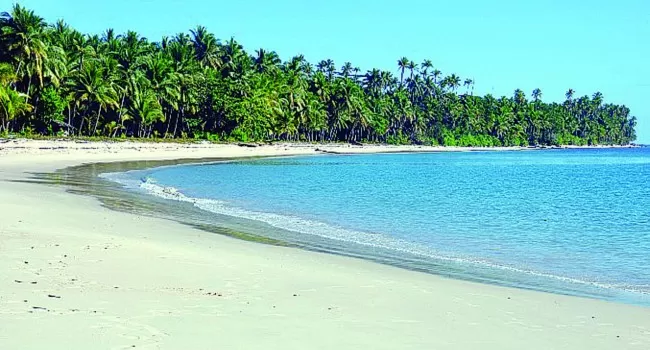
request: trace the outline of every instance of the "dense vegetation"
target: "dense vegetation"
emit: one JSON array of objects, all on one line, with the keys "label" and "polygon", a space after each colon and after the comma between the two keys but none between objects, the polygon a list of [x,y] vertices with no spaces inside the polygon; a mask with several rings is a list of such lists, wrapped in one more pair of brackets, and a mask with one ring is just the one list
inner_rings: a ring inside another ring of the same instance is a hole
[{"label": "dense vegetation", "polygon": [[512,97],[473,96],[474,81],[453,75],[444,76],[428,59],[418,65],[405,57],[398,61],[397,74],[375,69],[363,73],[348,62],[337,68],[332,60],[326,59],[313,66],[300,54],[283,63],[275,52],[261,49],[250,55],[233,38],[222,43],[202,27],[153,43],[131,31],[119,36],[110,29],[101,35],[85,35],[71,28],[62,21],[49,25],[32,11],[15,4],[11,12],[0,15],[0,133],[122,137],[187,137],[214,140],[234,140],[351,141],[492,146],[501,145],[576,144],[625,144],[635,140],[635,120],[627,107],[604,103],[602,93],[576,98],[570,89],[563,103],[544,103],[540,89],[533,90],[530,101],[522,90],[516,90]]}]

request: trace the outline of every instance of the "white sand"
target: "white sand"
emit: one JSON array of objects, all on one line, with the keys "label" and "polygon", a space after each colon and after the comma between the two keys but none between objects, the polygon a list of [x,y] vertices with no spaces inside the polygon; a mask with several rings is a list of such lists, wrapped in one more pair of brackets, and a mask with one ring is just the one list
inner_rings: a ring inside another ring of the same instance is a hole
[{"label": "white sand", "polygon": [[[0,144],[0,349],[124,349],[128,348],[167,349],[650,349],[650,308],[457,281],[354,259],[241,241],[196,230],[174,222],[111,211],[100,206],[96,199],[69,194],[57,187],[5,181],[25,178],[30,171],[47,171],[79,163],[123,160],[312,153],[314,148],[278,146],[250,148],[206,145],[192,147],[164,144],[86,144],[22,141]],[[66,149],[40,149],[54,146]]]}]

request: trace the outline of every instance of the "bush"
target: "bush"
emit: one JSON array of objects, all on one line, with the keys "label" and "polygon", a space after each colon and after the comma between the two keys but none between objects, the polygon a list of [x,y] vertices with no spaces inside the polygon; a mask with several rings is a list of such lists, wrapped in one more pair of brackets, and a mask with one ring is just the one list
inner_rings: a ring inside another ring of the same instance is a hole
[{"label": "bush", "polygon": [[37,119],[35,123],[36,128],[42,132],[47,130],[48,134],[52,135],[58,130],[58,126],[53,126],[53,122],[63,122],[65,119],[63,112],[68,104],[64,98],[60,96],[55,88],[51,87],[47,87],[40,92],[40,97],[38,100],[38,108]]},{"label": "bush", "polygon": [[245,132],[239,128],[235,128],[230,134],[229,141],[248,142],[249,140],[249,135]]},{"label": "bush", "polygon": [[387,144],[396,145],[406,145],[411,144],[410,139],[400,131],[395,135],[388,135],[386,138],[386,142]]}]

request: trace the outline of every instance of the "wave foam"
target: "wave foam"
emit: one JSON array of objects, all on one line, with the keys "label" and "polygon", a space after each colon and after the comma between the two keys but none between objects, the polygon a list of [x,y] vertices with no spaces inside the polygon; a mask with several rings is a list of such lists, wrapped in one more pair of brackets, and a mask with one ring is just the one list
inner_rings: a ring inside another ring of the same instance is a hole
[{"label": "wave foam", "polygon": [[[363,246],[390,251],[410,254],[426,259],[465,265],[473,265],[477,267],[494,269],[543,278],[574,284],[606,289],[611,289],[643,294],[650,294],[650,287],[631,285],[616,283],[605,283],[563,276],[500,264],[480,259],[445,255],[414,243],[385,236],[386,235],[351,230],[321,222],[309,220],[293,216],[254,211],[231,206],[227,202],[211,199],[190,197],[173,187],[158,185],[152,178],[144,178],[140,180],[139,187],[152,195],[166,199],[190,203],[203,210],[222,215],[263,222],[277,228],[296,233],[313,235],[338,241],[355,243]],[[108,175],[104,177],[128,186],[133,186],[135,181]]]}]

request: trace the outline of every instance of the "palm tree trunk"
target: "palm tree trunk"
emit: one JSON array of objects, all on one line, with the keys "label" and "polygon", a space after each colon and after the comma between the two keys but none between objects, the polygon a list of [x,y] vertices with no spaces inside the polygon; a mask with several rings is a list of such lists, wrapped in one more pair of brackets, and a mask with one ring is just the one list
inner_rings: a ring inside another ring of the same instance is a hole
[{"label": "palm tree trunk", "polygon": [[182,105],[177,115],[177,118],[175,124],[173,136],[175,137],[176,136],[179,122],[179,119],[181,119],[183,112],[183,108]]},{"label": "palm tree trunk", "polygon": [[78,136],[81,136],[84,122],[86,117],[82,116],[79,128]]},{"label": "palm tree trunk", "polygon": [[29,91],[31,88],[31,79],[29,79],[28,85],[26,93],[25,100],[27,102],[29,101],[29,97],[30,95]]},{"label": "palm tree trunk", "polygon": [[[72,119],[73,122],[75,118],[76,120],[76,104],[73,105]],[[82,135],[81,134],[81,131],[83,123],[83,117],[79,127],[78,132],[78,136]],[[72,127],[72,122],[71,125]]]},{"label": "palm tree trunk", "polygon": [[68,108],[68,120],[66,128],[67,128],[67,135],[70,136],[71,132],[71,110],[69,105]]},{"label": "palm tree trunk", "polygon": [[20,61],[15,73],[16,76],[18,76],[18,73],[21,67],[22,63],[22,61]]},{"label": "palm tree trunk", "polygon": [[96,134],[96,132],[98,125],[101,114],[102,107],[101,103],[100,103],[96,120],[93,130],[93,134],[91,136],[97,135]]},{"label": "palm tree trunk", "polygon": [[171,124],[172,116],[173,116],[173,112],[170,112],[169,117],[168,121],[167,119],[167,124],[164,136],[166,139],[168,136]]},{"label": "palm tree trunk", "polygon": [[126,93],[122,96],[122,97],[120,105],[120,110],[118,114],[118,118],[121,123],[122,121],[122,114],[124,102]]}]

